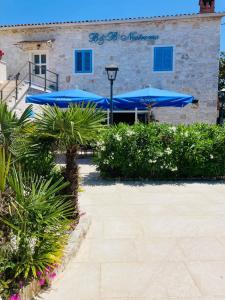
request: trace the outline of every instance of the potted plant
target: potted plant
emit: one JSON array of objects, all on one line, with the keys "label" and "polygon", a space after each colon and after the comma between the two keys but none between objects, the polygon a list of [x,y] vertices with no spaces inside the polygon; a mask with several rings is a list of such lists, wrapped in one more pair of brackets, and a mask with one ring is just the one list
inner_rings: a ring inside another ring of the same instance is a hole
[{"label": "potted plant", "polygon": [[5,53],[0,49],[0,60],[1,60]]}]

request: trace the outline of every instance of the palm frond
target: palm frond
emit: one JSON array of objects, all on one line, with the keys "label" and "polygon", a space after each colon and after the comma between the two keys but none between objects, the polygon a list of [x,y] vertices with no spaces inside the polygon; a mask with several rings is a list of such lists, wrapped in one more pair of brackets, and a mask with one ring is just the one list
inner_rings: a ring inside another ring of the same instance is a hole
[{"label": "palm frond", "polygon": [[6,187],[6,182],[9,171],[10,163],[10,159],[11,161],[10,154],[8,158],[6,158],[6,155],[4,147],[0,146],[0,191],[3,192],[5,191]]},{"label": "palm frond", "polygon": [[86,144],[96,138],[96,136],[103,127],[102,123],[106,120],[104,115],[100,110],[96,110],[96,106],[92,104],[88,104],[85,108],[83,105],[76,105],[70,106],[67,110],[63,110],[58,107],[54,106],[47,106],[42,109],[42,114],[36,115],[36,122],[37,130],[39,134],[53,138],[57,140],[66,147],[76,144]]}]

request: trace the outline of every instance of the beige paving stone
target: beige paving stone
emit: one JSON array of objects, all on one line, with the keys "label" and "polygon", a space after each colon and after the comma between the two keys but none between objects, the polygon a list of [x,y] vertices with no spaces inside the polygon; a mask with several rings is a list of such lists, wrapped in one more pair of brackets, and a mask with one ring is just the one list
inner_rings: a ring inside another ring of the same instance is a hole
[{"label": "beige paving stone", "polygon": [[99,219],[93,219],[91,223],[90,227],[86,236],[86,239],[101,238],[103,235],[103,222],[98,220]]},{"label": "beige paving stone", "polygon": [[196,285],[184,263],[182,262],[166,262],[164,268],[160,274],[155,278],[155,281],[160,285],[164,287],[167,292],[168,296],[168,297],[173,298],[172,297],[176,298],[177,297],[191,299],[192,297],[201,296],[200,290],[199,289]]},{"label": "beige paving stone", "polygon": [[225,296],[225,263],[224,261],[216,262],[211,261],[207,262],[191,262],[187,264],[187,266],[192,276],[197,284],[203,295],[208,296]]},{"label": "beige paving stone", "polygon": [[180,298],[181,297],[177,298],[168,298],[168,300],[182,300],[180,299],[185,300],[225,300],[225,297],[210,297],[200,296],[202,297],[187,298],[182,298],[184,297]]},{"label": "beige paving stone", "polygon": [[[48,300],[204,300],[225,300],[225,184],[203,183],[143,183],[133,182],[117,183],[100,180],[89,180],[86,176],[84,192],[80,194],[80,207],[90,215],[92,222],[90,229],[77,255],[71,262],[67,270],[59,276],[59,280],[55,282],[50,293],[45,293],[43,299]],[[95,172],[94,166],[82,164],[81,173],[83,169],[87,177],[90,172]]]},{"label": "beige paving stone", "polygon": [[160,216],[162,217],[151,216],[151,218],[143,217],[140,221],[144,230],[145,236],[149,238],[152,237],[202,237],[206,236],[211,237],[219,236],[224,234],[225,222],[225,217],[216,217],[178,216]]},{"label": "beige paving stone", "polygon": [[137,249],[138,257],[138,261],[142,261],[141,262],[145,261],[154,260],[152,261],[158,260],[179,261],[184,260],[184,256],[180,249],[178,247],[176,241],[176,239],[170,238],[153,238],[148,240],[139,239],[141,240],[136,240],[135,243]]},{"label": "beige paving stone", "polygon": [[90,250],[90,261],[101,262],[133,262],[137,261],[137,252],[133,240],[128,240],[130,239],[124,240],[111,239],[108,239],[104,240],[98,240],[100,241],[93,240],[91,241]]},{"label": "beige paving stone", "polygon": [[[146,300],[146,298],[126,298],[122,297],[124,298],[103,298],[100,300]],[[150,299],[147,300],[155,300],[157,299],[155,298],[152,298]],[[161,300],[159,298],[157,300]],[[166,300],[165,298],[164,300]]]},{"label": "beige paving stone", "polygon": [[213,238],[199,238],[201,237],[197,238],[178,239],[178,244],[182,250],[186,258],[191,261],[194,260],[200,261],[205,260],[218,261],[225,260],[225,248],[217,239]]},{"label": "beige paving stone", "polygon": [[152,264],[140,263],[108,263],[102,264],[101,271],[101,294],[102,298],[112,297],[117,298],[128,298],[147,297],[146,293],[148,292],[152,294],[147,296],[152,297],[165,297],[166,295],[165,290],[160,286],[153,284],[153,277],[157,275],[162,269],[162,264],[155,262],[150,263]]},{"label": "beige paving stone", "polygon": [[225,248],[225,236],[220,236],[219,235],[218,240]]},{"label": "beige paving stone", "polygon": [[95,263],[73,263],[73,261],[63,274],[61,280],[57,281],[54,285],[51,291],[42,294],[42,298],[51,300],[55,299],[72,300],[93,300],[100,299],[99,289],[100,269],[100,265]]},{"label": "beige paving stone", "polygon": [[143,232],[142,228],[137,219],[134,219],[126,217],[111,217],[104,221],[104,238],[113,239],[119,239],[124,238],[126,239],[135,238],[143,236]]},{"label": "beige paving stone", "polygon": [[85,239],[82,243],[78,252],[76,255],[76,262],[86,262],[90,261],[90,249],[91,239]]}]

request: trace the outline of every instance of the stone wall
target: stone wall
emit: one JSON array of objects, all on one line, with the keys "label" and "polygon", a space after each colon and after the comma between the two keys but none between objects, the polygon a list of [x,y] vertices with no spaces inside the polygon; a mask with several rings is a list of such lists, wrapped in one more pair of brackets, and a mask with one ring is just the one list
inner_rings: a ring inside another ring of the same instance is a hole
[{"label": "stone wall", "polygon": [[1,61],[0,62],[0,84],[7,80],[7,67],[5,62]]},{"label": "stone wall", "polygon": [[[154,21],[132,22],[121,22],[63,26],[52,26],[40,28],[20,28],[0,30],[0,47],[6,53],[5,59],[8,63],[8,74],[14,74],[30,56],[30,52],[19,49],[15,44],[23,40],[41,40],[54,39],[53,47],[48,49],[48,68],[60,74],[60,89],[79,88],[105,96],[109,96],[109,84],[104,70],[106,64],[117,63],[120,69],[115,84],[115,93],[120,93],[149,86],[191,94],[200,100],[199,109],[195,109],[190,106],[183,109],[157,109],[155,113],[158,121],[177,123],[206,122],[215,123],[217,115],[217,94],[220,39],[220,17],[200,17],[166,19],[159,19]],[[126,34],[135,31],[140,33],[159,36],[159,40],[147,41],[126,41],[106,42],[102,45],[93,44],[89,43],[89,34],[93,32],[106,33],[111,31],[117,31]],[[153,73],[153,45],[173,45],[175,49],[175,72]],[[74,74],[74,49],[92,49],[94,58],[94,74]]]}]

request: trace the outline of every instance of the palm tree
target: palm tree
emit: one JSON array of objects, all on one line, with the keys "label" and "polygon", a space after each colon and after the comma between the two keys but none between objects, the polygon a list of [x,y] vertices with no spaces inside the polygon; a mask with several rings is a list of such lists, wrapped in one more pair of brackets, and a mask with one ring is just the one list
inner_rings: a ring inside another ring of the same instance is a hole
[{"label": "palm tree", "polygon": [[37,134],[54,140],[56,145],[61,149],[66,150],[66,166],[64,176],[69,183],[68,187],[66,189],[67,194],[71,195],[75,210],[75,218],[79,218],[78,203],[79,173],[77,159],[78,150],[80,145],[86,145],[97,138],[99,132],[103,127],[102,123],[106,120],[102,112],[97,110],[94,105],[90,104],[85,107],[81,106],[70,106],[67,110],[63,110],[55,106],[47,106],[42,109],[42,114],[36,116],[36,126]]},{"label": "palm tree", "polygon": [[20,135],[22,135],[28,131],[32,126],[32,124],[30,120],[30,117],[32,113],[32,105],[28,106],[19,119],[16,115],[16,114],[9,110],[6,103],[1,101],[0,104],[0,145],[2,145],[6,150],[6,155],[10,149],[9,149],[15,139]]}]

